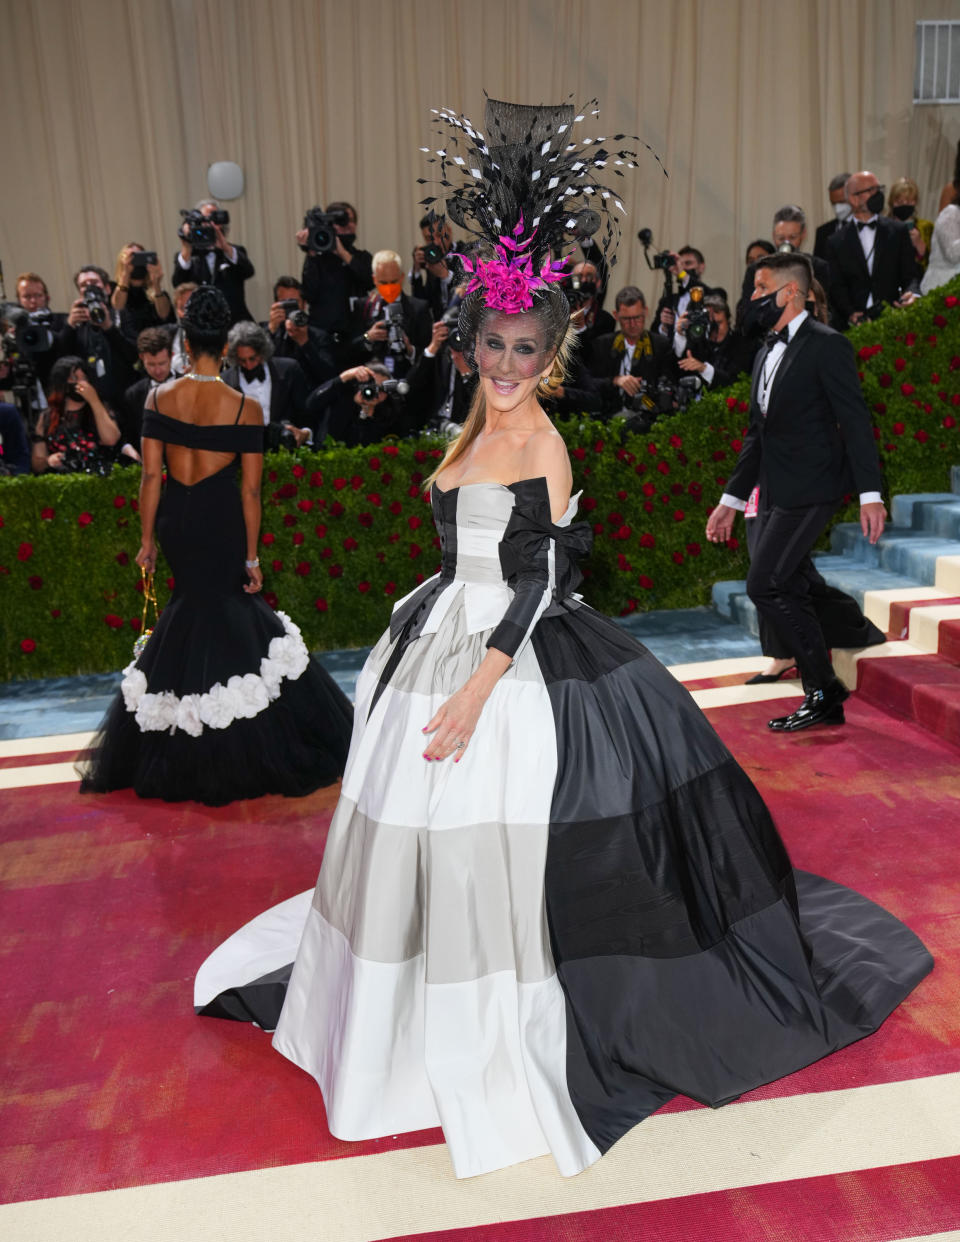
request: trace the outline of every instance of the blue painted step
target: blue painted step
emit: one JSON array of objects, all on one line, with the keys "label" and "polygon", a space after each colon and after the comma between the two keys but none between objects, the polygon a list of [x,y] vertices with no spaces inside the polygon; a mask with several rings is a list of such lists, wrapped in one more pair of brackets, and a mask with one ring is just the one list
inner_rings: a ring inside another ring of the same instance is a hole
[{"label": "blue painted step", "polygon": [[933,585],[935,581],[936,561],[939,556],[960,555],[960,541],[947,539],[928,530],[905,529],[898,527],[889,528],[876,545],[870,545],[863,537],[858,523],[840,523],[831,531],[831,547],[833,551],[869,567],[874,567],[915,579],[925,585]]}]

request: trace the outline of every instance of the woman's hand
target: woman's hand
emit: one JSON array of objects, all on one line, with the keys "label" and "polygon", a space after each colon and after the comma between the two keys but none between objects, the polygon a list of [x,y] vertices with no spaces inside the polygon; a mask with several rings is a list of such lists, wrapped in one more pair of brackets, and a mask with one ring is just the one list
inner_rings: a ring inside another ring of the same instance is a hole
[{"label": "woman's hand", "polygon": [[56,452],[47,456],[47,465],[49,469],[56,470],[63,468],[64,454],[61,452]]},{"label": "woman's hand", "polygon": [[88,404],[92,406],[99,403],[99,397],[95,388],[86,378],[75,380],[75,387],[79,396]]},{"label": "woman's hand", "polygon": [[460,761],[474,732],[487,697],[466,685],[444,703],[422,732],[434,734],[426,746],[423,757],[427,760],[441,760],[455,754],[455,763]]},{"label": "woman's hand", "polygon": [[136,563],[148,573],[153,573],[156,567],[157,551],[155,541],[143,541],[135,559]]},{"label": "woman's hand", "polygon": [[251,594],[259,592],[262,588],[263,582],[263,576],[259,565],[252,567],[247,567],[246,571],[249,581],[243,588],[246,593]]}]

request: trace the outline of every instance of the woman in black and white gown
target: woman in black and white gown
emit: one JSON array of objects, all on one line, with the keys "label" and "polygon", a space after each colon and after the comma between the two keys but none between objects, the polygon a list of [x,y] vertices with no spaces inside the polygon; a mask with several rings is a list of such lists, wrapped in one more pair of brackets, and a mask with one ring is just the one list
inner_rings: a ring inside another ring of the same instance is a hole
[{"label": "woman in black and white gown", "polygon": [[[525,270],[525,244],[482,267],[461,312],[460,328],[480,379],[471,414],[432,482],[432,505],[443,551],[441,572],[401,602],[359,677],[352,746],[315,891],[292,899],[244,927],[205,962],[195,985],[198,1012],[275,1026],[274,1046],[318,1081],[335,1136],[359,1141],[442,1124],[456,1176],[478,1174],[549,1152],[567,1176],[587,1167],[629,1129],[678,1093],[717,1106],[874,1031],[932,966],[923,944],[894,917],[851,890],[794,870],[762,799],[686,691],[642,646],[579,599],[576,561],[589,549],[590,527],[576,522],[566,447],[539,404],[561,381],[574,334],[565,297],[538,263]],[[512,132],[544,137],[521,115]]]}]

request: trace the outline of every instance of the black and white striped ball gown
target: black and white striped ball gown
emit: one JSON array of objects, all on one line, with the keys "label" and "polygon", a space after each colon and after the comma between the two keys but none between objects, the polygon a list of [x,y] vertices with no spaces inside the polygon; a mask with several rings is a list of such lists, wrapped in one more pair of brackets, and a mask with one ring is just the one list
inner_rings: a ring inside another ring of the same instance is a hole
[{"label": "black and white striped ball gown", "polygon": [[[763,801],[685,690],[640,644],[574,596],[575,558],[589,546],[589,527],[571,523],[576,501],[554,526],[545,479],[434,490],[433,508],[443,547],[442,571],[402,601],[360,675],[351,750],[316,889],[269,911],[222,945],[202,967],[195,990],[198,1011],[277,1027],[273,1045],[320,1082],[331,1132],[343,1140],[368,1139],[442,1124],[457,1176],[475,1175],[549,1152],[564,1175],[587,1167],[628,1130],[678,1092],[716,1106],[872,1032],[932,967],[922,942],[892,915],[848,889],[794,870]],[[462,762],[425,763],[423,726],[478,665],[490,643],[514,658],[490,697]]]}]

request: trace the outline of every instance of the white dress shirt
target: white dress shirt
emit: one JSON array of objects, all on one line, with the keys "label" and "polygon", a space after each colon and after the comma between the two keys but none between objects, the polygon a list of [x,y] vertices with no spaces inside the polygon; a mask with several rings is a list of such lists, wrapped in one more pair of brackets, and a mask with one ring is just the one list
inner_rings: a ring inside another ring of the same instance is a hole
[{"label": "white dress shirt", "polygon": [[[877,242],[878,229],[877,224],[879,216],[873,215],[868,223],[872,222],[873,228],[859,228],[860,222],[855,220],[854,225],[857,229],[859,241],[863,252],[868,272],[872,277],[874,261],[874,255]],[[874,304],[873,294],[869,292],[865,308],[870,309]]]},{"label": "white dress shirt", "polygon": [[[776,341],[763,359],[757,385],[757,401],[764,417],[766,417],[769,397],[778,369],[788,346],[793,340],[802,323],[808,318],[808,312],[804,309],[787,326],[789,342]],[[748,502],[725,492],[721,497],[720,504],[733,509],[744,510]],[[859,495],[860,505],[882,502],[881,492],[866,492]]]},{"label": "white dress shirt", "polygon": [[268,425],[270,421],[270,405],[272,393],[272,377],[268,366],[264,362],[265,380],[248,380],[242,367],[238,367],[240,390],[244,395],[258,401],[263,412],[264,426]]}]

